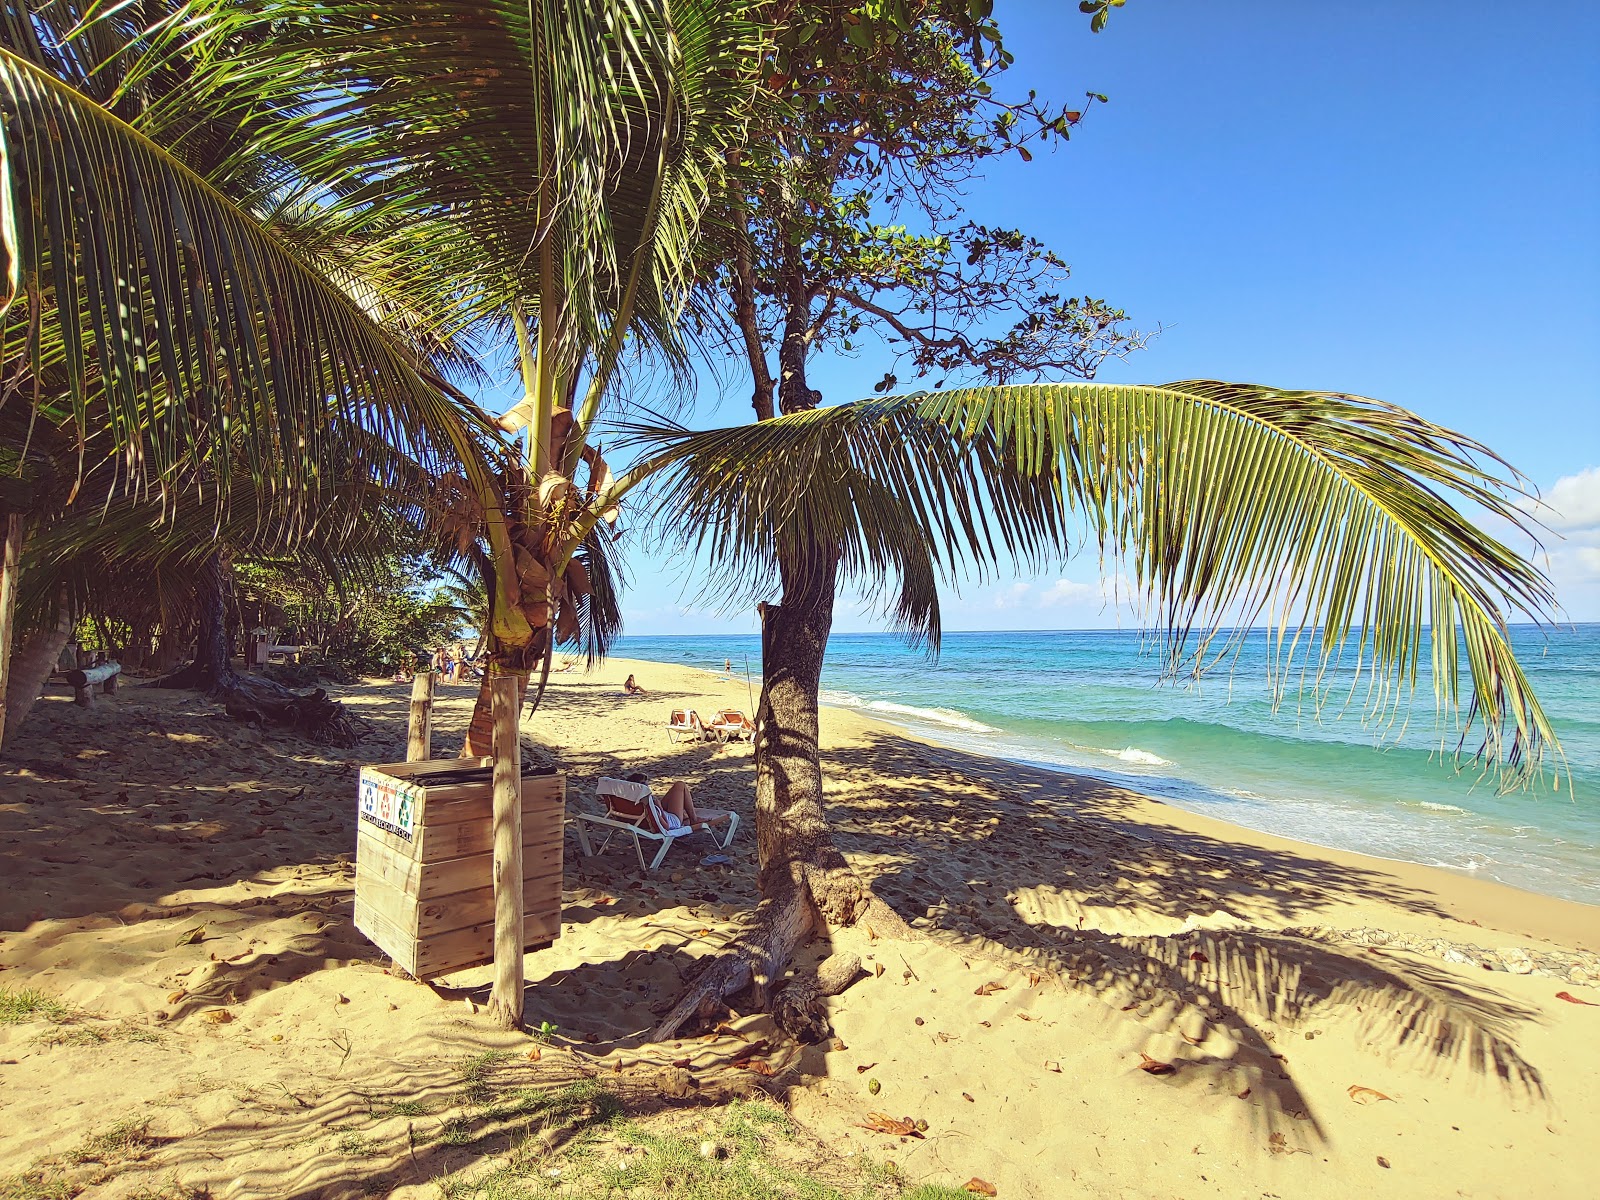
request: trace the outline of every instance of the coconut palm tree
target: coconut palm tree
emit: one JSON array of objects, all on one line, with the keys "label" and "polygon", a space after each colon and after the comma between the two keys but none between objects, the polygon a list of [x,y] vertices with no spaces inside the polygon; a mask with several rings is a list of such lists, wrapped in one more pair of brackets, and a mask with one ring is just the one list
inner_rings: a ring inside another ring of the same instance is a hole
[{"label": "coconut palm tree", "polygon": [[[83,499],[82,476],[100,468],[104,493],[221,505],[235,471],[248,473],[266,525],[305,523],[352,474],[398,486],[382,447],[398,447],[435,480],[418,504],[443,501],[446,528],[485,544],[496,659],[523,679],[556,634],[605,627],[614,606],[588,603],[610,477],[589,436],[625,341],[668,341],[686,245],[747,87],[750,28],[705,4],[430,3],[374,12],[371,5],[287,2],[266,10],[206,0],[133,7],[50,0],[3,11],[0,108],[15,131],[2,181],[9,286],[3,310],[7,393],[32,399],[14,410],[104,451],[68,480],[67,499]],[[525,458],[511,460],[494,425],[452,383],[451,345],[469,335],[513,336],[527,386]]]},{"label": "coconut palm tree", "polygon": [[[1533,566],[1462,513],[1468,508],[1531,535],[1517,475],[1485,446],[1398,407],[1355,396],[1191,380],[1158,387],[1084,383],[963,388],[803,411],[751,425],[698,433],[664,427],[637,431],[648,452],[637,468],[667,529],[706,556],[711,576],[727,584],[731,598],[761,602],[764,680],[757,718],[756,831],[763,897],[747,936],[704,971],[655,1033],[661,1039],[751,981],[782,979],[794,947],[809,935],[868,918],[879,935],[906,930],[834,847],[826,824],[818,744],[818,684],[837,588],[845,581],[881,599],[899,629],[938,648],[938,580],[1069,556],[1084,533],[1101,559],[1125,562],[1165,647],[1164,673],[1195,676],[1227,658],[1252,625],[1268,625],[1279,686],[1305,660],[1313,691],[1333,663],[1354,661],[1370,688],[1367,715],[1379,718],[1406,703],[1426,656],[1439,706],[1453,714],[1459,745],[1476,736],[1475,757],[1508,787],[1537,778],[1556,736],[1506,638],[1512,612],[1544,619],[1555,607],[1549,583]],[[819,1031],[818,987],[790,984],[774,1000],[779,1019],[796,1032]]]}]

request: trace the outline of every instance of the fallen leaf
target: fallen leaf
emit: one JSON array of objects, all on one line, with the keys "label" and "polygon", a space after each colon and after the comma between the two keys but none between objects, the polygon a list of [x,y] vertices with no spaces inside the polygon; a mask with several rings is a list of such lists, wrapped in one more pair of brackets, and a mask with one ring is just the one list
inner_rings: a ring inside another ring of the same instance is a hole
[{"label": "fallen leaf", "polygon": [[875,977],[881,977],[884,972],[884,966],[880,963],[875,963],[874,965]]},{"label": "fallen leaf", "polygon": [[201,925],[182,932],[174,944],[175,948],[192,944],[197,944],[205,939],[205,926]]},{"label": "fallen leaf", "polygon": [[702,928],[694,932],[692,936],[699,937],[709,936],[712,932],[709,928]]},{"label": "fallen leaf", "polygon": [[1251,1094],[1252,1088],[1247,1087],[1237,1094],[1237,1098],[1243,1100],[1247,1099]]},{"label": "fallen leaf", "polygon": [[1163,1075],[1175,1073],[1176,1067],[1171,1063],[1157,1060],[1141,1052],[1141,1060],[1140,1069],[1154,1075]]},{"label": "fallen leaf", "polygon": [[860,1074],[864,1073],[878,1064],[874,1062],[862,1065],[858,1065],[856,1069],[859,1075]]},{"label": "fallen leaf", "polygon": [[1577,997],[1566,991],[1556,993],[1556,998],[1561,999],[1570,1003],[1588,1006],[1600,1006],[1592,1002]]},{"label": "fallen leaf", "polygon": [[340,993],[337,998],[337,1004],[344,1005],[351,1003],[350,998]]},{"label": "fallen leaf", "polygon": [[176,1004],[186,997],[188,994],[186,990],[180,988],[169,995],[167,1002],[169,1004]]},{"label": "fallen leaf", "polygon": [[1027,1021],[1033,1021],[1037,1018],[1026,1012],[1019,1012],[1017,1015],[1019,1019]]},{"label": "fallen leaf", "polygon": [[857,1127],[894,1136],[909,1136],[921,1138],[922,1134],[915,1121],[909,1118],[895,1118],[883,1113],[872,1112],[867,1114],[867,1121]]},{"label": "fallen leaf", "polygon": [[1347,1089],[1347,1093],[1354,1102],[1361,1104],[1369,1104],[1381,1101],[1388,1101],[1393,1102],[1393,1098],[1377,1090],[1359,1085],[1352,1085]]},{"label": "fallen leaf", "polygon": [[871,925],[867,925],[866,930],[870,941],[878,940],[878,936],[875,930]]},{"label": "fallen leaf", "polygon": [[867,1089],[870,1095],[876,1095],[880,1093],[881,1089],[881,1082],[874,1077],[867,1082]]},{"label": "fallen leaf", "polygon": [[1377,1156],[1376,1161],[1379,1166],[1385,1169],[1389,1169],[1391,1165],[1385,1157],[1381,1156]]},{"label": "fallen leaf", "polygon": [[975,990],[974,994],[980,996],[987,996],[992,994],[1001,990],[1005,990],[1005,985],[992,981],[984,984]]},{"label": "fallen leaf", "polygon": [[1036,972],[1029,972],[1029,989],[1037,987],[1042,977]]},{"label": "fallen leaf", "polygon": [[204,1014],[204,1018],[208,1021],[218,1024],[224,1024],[229,1023],[234,1020],[233,1014],[225,1009],[210,1009]]},{"label": "fallen leaf", "polygon": [[998,1194],[995,1186],[980,1178],[972,1177],[964,1186],[964,1190],[974,1194],[989,1197],[994,1197]]},{"label": "fallen leaf", "polygon": [[842,1052],[848,1049],[847,1045],[843,1040],[836,1037],[831,1041],[831,1049],[836,1052]]},{"label": "fallen leaf", "polygon": [[537,1047],[533,1047],[527,1052],[526,1059],[531,1062],[537,1062],[541,1060],[542,1056],[542,1051]]},{"label": "fallen leaf", "polygon": [[733,1064],[761,1075],[769,1077],[775,1075],[776,1071],[762,1059],[748,1059]]},{"label": "fallen leaf", "polygon": [[1205,1040],[1204,1036],[1199,1037],[1195,1037],[1181,1031],[1180,1034],[1187,1043],[1198,1046]]},{"label": "fallen leaf", "polygon": [[975,1103],[974,1097],[970,1094],[963,1091],[961,1094],[964,1100],[970,1103]]},{"label": "fallen leaf", "polygon": [[1190,961],[1205,963],[1209,963],[1209,958],[1203,953],[1197,950],[1191,953],[1189,957]]},{"label": "fallen leaf", "polygon": [[1046,1070],[1056,1073],[1061,1073],[1061,1068],[1058,1062],[1051,1060],[1046,1060],[1044,1066]]}]

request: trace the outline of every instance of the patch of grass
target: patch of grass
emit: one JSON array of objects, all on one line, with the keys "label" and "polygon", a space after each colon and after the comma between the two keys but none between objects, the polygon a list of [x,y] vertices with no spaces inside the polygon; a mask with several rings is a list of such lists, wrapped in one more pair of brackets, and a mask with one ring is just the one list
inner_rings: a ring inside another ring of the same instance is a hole
[{"label": "patch of grass", "polygon": [[156,1030],[127,1021],[110,1024],[70,1024],[40,1035],[36,1040],[40,1045],[55,1046],[91,1046],[117,1041],[148,1043],[161,1043],[162,1035]]},{"label": "patch of grass", "polygon": [[445,1200],[527,1200],[558,1196],[570,1200],[604,1200],[621,1196],[670,1196],[677,1200],[970,1200],[969,1193],[942,1185],[921,1185],[909,1191],[894,1168],[861,1169],[865,1164],[843,1164],[807,1150],[797,1139],[797,1127],[784,1111],[763,1102],[733,1102],[696,1128],[680,1122],[653,1120],[642,1122],[616,1119],[615,1098],[607,1106],[598,1087],[586,1082],[543,1095],[542,1111],[551,1118],[609,1111],[606,1125],[590,1121],[560,1153],[547,1154],[530,1138],[486,1172],[470,1169],[436,1181]]},{"label": "patch of grass", "polygon": [[494,1095],[489,1080],[495,1067],[510,1057],[509,1053],[504,1051],[488,1051],[458,1061],[455,1069],[463,1087],[463,1099],[467,1104],[480,1105],[485,1103]]},{"label": "patch of grass", "polygon": [[68,1160],[74,1164],[95,1163],[110,1165],[139,1158],[154,1144],[149,1134],[149,1121],[130,1117],[87,1139],[68,1155]]},{"label": "patch of grass", "polygon": [[335,1149],[340,1153],[361,1157],[372,1157],[379,1153],[379,1147],[373,1139],[353,1129],[339,1130],[335,1143]]},{"label": "patch of grass", "polygon": [[70,1200],[81,1193],[82,1187],[67,1180],[58,1172],[35,1169],[4,1179],[0,1179],[0,1200]]},{"label": "patch of grass", "polygon": [[17,1024],[33,1019],[41,1019],[57,1022],[64,1020],[70,1015],[70,1007],[37,989],[25,988],[16,988],[0,985],[0,1024]]}]

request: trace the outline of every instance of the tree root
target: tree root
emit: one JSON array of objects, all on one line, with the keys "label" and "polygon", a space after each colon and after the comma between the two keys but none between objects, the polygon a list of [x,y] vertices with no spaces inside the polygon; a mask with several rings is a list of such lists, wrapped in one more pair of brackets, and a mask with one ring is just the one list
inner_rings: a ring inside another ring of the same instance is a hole
[{"label": "tree root", "polygon": [[795,950],[815,933],[865,923],[874,937],[913,941],[921,936],[872,891],[871,887],[851,870],[792,864],[787,878],[768,880],[749,929],[703,969],[653,1032],[652,1041],[666,1041],[686,1025],[698,1028],[721,1018],[728,998],[749,988],[754,1007],[767,1011],[786,1034],[804,1042],[818,1042],[831,1034],[824,1001],[848,987],[861,973],[857,956],[836,952],[815,971],[787,981],[783,978]]}]

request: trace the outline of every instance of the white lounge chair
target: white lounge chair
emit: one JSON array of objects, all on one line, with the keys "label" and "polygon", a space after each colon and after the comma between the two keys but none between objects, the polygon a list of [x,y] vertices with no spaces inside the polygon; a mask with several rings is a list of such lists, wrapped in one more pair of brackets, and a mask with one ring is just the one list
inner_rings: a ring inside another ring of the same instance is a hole
[{"label": "white lounge chair", "polygon": [[706,728],[721,742],[745,740],[753,742],[757,731],[755,725],[739,710],[730,709],[720,711]]},{"label": "white lounge chair", "polygon": [[682,738],[690,738],[698,740],[710,740],[713,736],[695,710],[672,710],[666,727],[669,740],[675,743]]},{"label": "white lounge chair", "polygon": [[[719,810],[699,810],[703,816],[712,817],[695,826],[672,824],[676,819],[662,810],[647,784],[601,776],[597,785],[596,796],[607,808],[604,816],[577,811],[572,814],[581,850],[586,857],[603,852],[618,831],[631,835],[643,871],[650,871],[659,866],[675,841],[699,829],[705,830],[721,850],[731,843],[739,823],[738,814]],[[591,825],[605,828],[607,833],[598,850],[591,848],[587,827]],[[653,859],[646,863],[641,838],[660,843]],[[726,834],[719,839],[711,826],[721,823],[723,816],[727,819]]]}]

